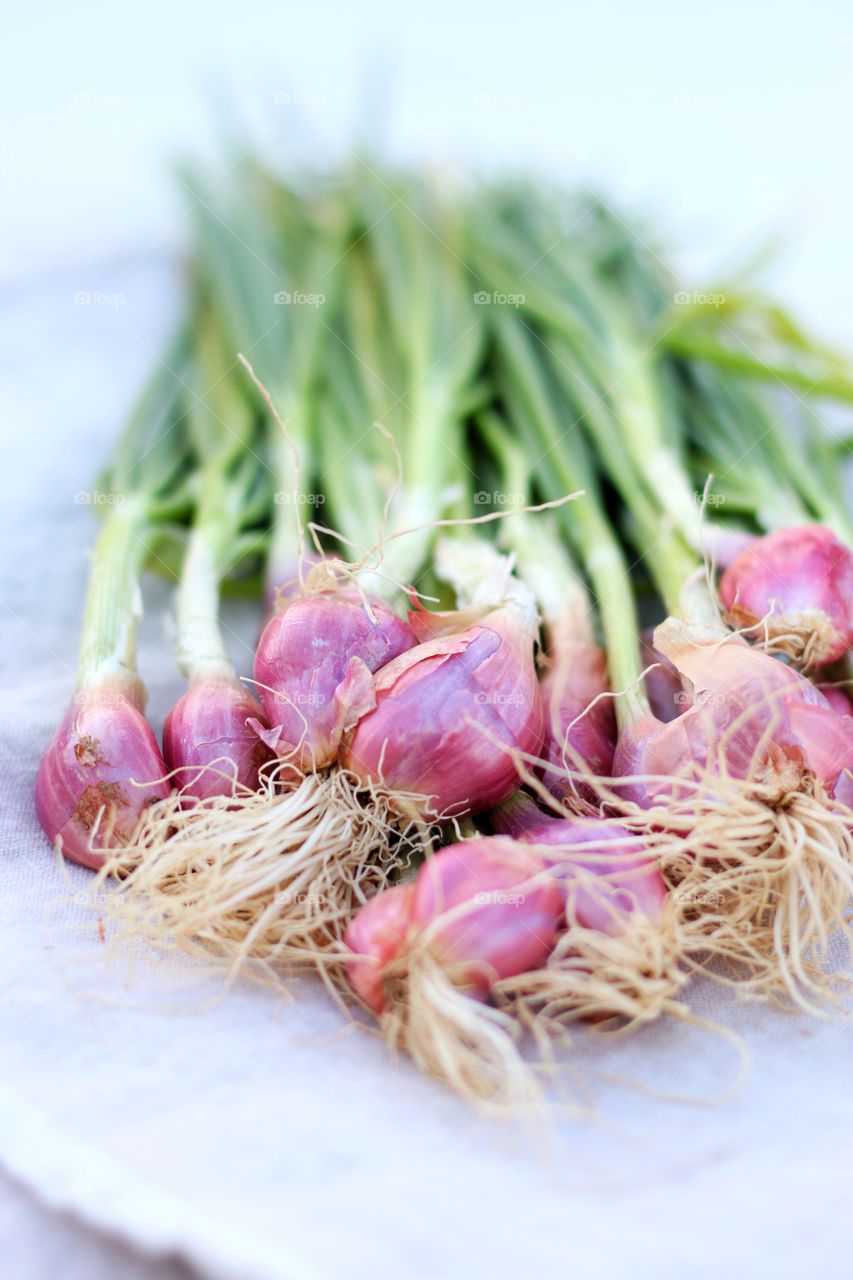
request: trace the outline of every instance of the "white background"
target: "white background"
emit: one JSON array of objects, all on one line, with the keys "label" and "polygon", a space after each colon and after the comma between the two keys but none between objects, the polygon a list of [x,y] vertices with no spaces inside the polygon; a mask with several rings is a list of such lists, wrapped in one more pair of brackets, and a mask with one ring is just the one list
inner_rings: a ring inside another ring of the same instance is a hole
[{"label": "white background", "polygon": [[[245,1274],[290,1276],[289,1264],[272,1267],[277,1226],[322,1275],[383,1277],[571,1268],[577,1276],[675,1276],[849,1274],[850,1036],[844,1030],[726,1006],[715,993],[699,995],[699,1006],[736,1022],[753,1049],[754,1073],[738,1101],[708,1112],[648,1104],[639,1093],[599,1086],[601,1126],[565,1134],[547,1174],[505,1136],[490,1135],[405,1067],[388,1068],[372,1043],[342,1053],[322,998],[270,1028],[269,1011],[250,993],[200,1019],[158,1021],[91,1007],[67,977],[61,916],[47,912],[60,887],[32,819],[28,793],[35,761],[71,687],[90,514],[71,500],[90,480],[170,320],[184,226],[171,163],[211,140],[209,101],[227,84],[238,116],[284,154],[344,157],[363,134],[398,158],[451,160],[473,171],[521,162],[570,182],[598,182],[659,219],[695,279],[781,232],[788,243],[770,278],[829,337],[853,341],[848,250],[851,224],[851,11],[840,4],[453,4],[152,3],[143,6],[34,4],[7,9],[0,63],[3,194],[0,203],[2,434],[12,456],[0,479],[3,494],[4,842],[0,1091],[16,1090],[43,1122],[38,1139],[12,1106],[0,1138],[1,1162],[52,1203],[169,1251],[181,1232],[140,1228],[134,1178],[173,1201],[197,1260],[234,1217],[230,1256],[264,1259]],[[0,1243],[10,1276],[176,1275],[173,1264],[133,1263],[120,1247],[48,1214],[10,1182],[0,1182]],[[658,1029],[624,1056],[608,1050],[607,1070],[707,1094],[732,1062],[680,1031]],[[155,722],[179,689],[163,635],[166,598],[154,593],[144,645]],[[68,1161],[80,1142],[120,1165],[114,1195],[95,1179],[69,1193]],[[74,308],[77,289],[121,292],[122,307]],[[258,1177],[252,1195],[230,1196],[227,1164],[237,1149],[242,1180]],[[586,1065],[603,1059],[585,1046]]]}]

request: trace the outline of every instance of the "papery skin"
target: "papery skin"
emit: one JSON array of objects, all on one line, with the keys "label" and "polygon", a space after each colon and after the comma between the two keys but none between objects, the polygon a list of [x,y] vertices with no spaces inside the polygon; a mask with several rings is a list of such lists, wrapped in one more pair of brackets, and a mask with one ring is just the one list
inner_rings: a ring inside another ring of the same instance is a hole
[{"label": "papery skin", "polygon": [[[570,817],[562,818],[541,812],[531,798],[518,794],[488,816],[493,830],[535,846],[535,854],[571,896],[571,918],[583,927],[618,936],[633,915],[640,914],[653,921],[662,919],[667,892],[657,861],[645,850],[641,840],[623,826],[593,818]],[[560,858],[559,849],[572,850],[584,845],[583,854]]]},{"label": "papery skin", "polygon": [[540,966],[555,947],[565,898],[556,882],[544,875],[542,865],[522,844],[499,837],[479,837],[440,850],[423,864],[414,883],[385,889],[360,909],[348,929],[344,940],[356,956],[347,963],[347,974],[353,989],[378,1017],[388,1002],[380,970],[420,944],[442,965],[451,981],[476,998],[486,999],[493,983]]},{"label": "papery skin", "polygon": [[654,648],[652,633],[647,631],[641,635],[641,659],[645,671],[644,682],[651,709],[655,718],[665,723],[669,723],[683,713],[691,704],[691,695],[684,689],[677,671],[671,662]]},{"label": "papery skin", "polygon": [[238,679],[226,676],[203,676],[192,680],[187,691],[172,708],[165,721],[163,733],[163,756],[169,771],[178,770],[173,783],[186,795],[201,799],[234,794],[244,788],[257,790],[259,768],[271,758],[271,753],[261,740],[250,721],[265,723],[259,703]]},{"label": "papery skin", "polygon": [[542,873],[542,864],[520,843],[501,837],[482,837],[461,842],[439,851],[421,867],[415,885],[412,919],[414,930],[427,930],[426,941],[430,953],[447,969],[454,982],[484,997],[495,982],[541,966],[555,946],[565,898],[557,883]]},{"label": "papery skin", "polygon": [[300,558],[288,557],[276,565],[268,564],[265,580],[264,592],[265,614],[268,619],[282,610],[301,594],[304,581],[308,580],[321,562],[321,558],[314,552],[306,550]]},{"label": "papery skin", "polygon": [[720,600],[732,625],[736,627],[749,627],[765,620],[770,638],[782,637],[791,630],[814,633],[818,639],[808,651],[810,667],[821,667],[843,656],[853,643],[853,553],[826,526],[808,525],[780,530],[758,539],[735,559],[722,575],[719,587]]},{"label": "papery skin", "polygon": [[542,756],[554,769],[543,771],[543,779],[550,792],[563,801],[574,794],[577,784],[561,776],[565,769],[576,770],[583,765],[595,776],[610,777],[617,736],[614,699],[608,695],[610,690],[605,652],[593,643],[578,642],[573,644],[563,643],[553,656],[552,664],[541,681],[545,718],[545,731]]},{"label": "papery skin", "polygon": [[[479,622],[451,635],[454,615],[408,615],[415,633],[435,636],[394,660],[376,674],[374,685],[376,704],[359,722],[341,757],[343,766],[368,782],[418,797],[425,815],[458,816],[491,808],[518,786],[518,769],[505,746],[536,756],[541,748],[544,729],[542,699],[533,662],[533,630],[520,623],[517,609],[511,605],[487,612]],[[456,616],[467,621],[471,611],[462,611]]]},{"label": "papery skin", "polygon": [[118,848],[130,841],[144,809],[154,801],[168,797],[171,786],[165,778],[167,770],[154,735],[142,712],[143,694],[139,680],[113,680],[76,692],[41,761],[36,784],[35,801],[38,820],[52,842],[59,837],[64,856],[89,868],[100,869],[106,856],[89,848],[90,835],[97,826],[94,843],[104,848]]},{"label": "papery skin", "polygon": [[721,752],[727,772],[736,779],[752,778],[783,791],[796,791],[808,774],[813,774],[832,797],[846,769],[853,767],[853,718],[837,715],[819,690],[798,672],[735,636],[722,640],[697,637],[689,629],[670,620],[656,631],[656,644],[668,656],[692,690],[694,705],[676,720],[665,726],[651,716],[635,722],[621,734],[614,761],[614,777],[647,774],[664,776],[618,788],[620,795],[646,807],[673,789],[667,778],[675,778],[693,764],[719,772]]},{"label": "papery skin", "polygon": [[268,723],[255,725],[257,733],[271,750],[303,772],[324,768],[336,761],[343,736],[374,704],[373,673],[416,643],[409,625],[380,600],[370,600],[371,615],[357,592],[314,595],[294,600],[269,620],[260,638],[253,672]]},{"label": "papery skin", "polygon": [[840,715],[853,716],[853,700],[847,688],[837,685],[819,683],[817,687],[835,712]]},{"label": "papery skin", "polygon": [[407,935],[411,927],[415,887],[413,883],[385,888],[360,908],[347,929],[344,939],[345,945],[354,953],[353,958],[347,961],[347,977],[352,988],[370,1010],[378,1016],[386,1003],[381,970],[404,951]]}]

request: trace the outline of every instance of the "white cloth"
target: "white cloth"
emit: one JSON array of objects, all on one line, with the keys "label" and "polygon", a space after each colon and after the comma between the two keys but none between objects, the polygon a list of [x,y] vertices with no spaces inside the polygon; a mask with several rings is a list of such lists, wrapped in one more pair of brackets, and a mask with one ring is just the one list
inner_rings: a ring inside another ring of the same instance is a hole
[{"label": "white cloth", "polygon": [[[555,1123],[546,1141],[480,1119],[405,1061],[390,1062],[380,1041],[350,1027],[319,986],[305,980],[291,1005],[247,985],[204,1004],[216,991],[200,969],[141,956],[132,975],[122,961],[107,962],[94,915],[78,899],[90,876],[76,868],[65,883],[35,822],[31,793],[38,759],[71,691],[88,545],[96,525],[74,494],[87,489],[165,327],[172,289],[161,272],[146,267],[123,284],[127,309],[72,305],[77,280],[60,279],[0,317],[7,389],[4,430],[14,438],[15,458],[3,475],[3,685],[0,920],[0,1164],[41,1198],[154,1253],[178,1253],[209,1276],[259,1280],[422,1280],[569,1274],[589,1280],[738,1276],[784,1280],[805,1274],[840,1280],[850,1274],[849,1181],[853,1140],[850,1027],[780,1014],[704,984],[695,991],[695,1009],[739,1029],[752,1052],[752,1071],[738,1095],[713,1107],[658,1100],[635,1085],[707,1098],[735,1078],[736,1058],[726,1043],[689,1027],[662,1023],[629,1040],[605,1042],[579,1031],[574,1058],[598,1107],[593,1121]],[[164,630],[169,592],[151,583],[139,653],[156,727],[180,686]],[[245,672],[255,623],[233,607],[227,614],[236,658]],[[106,275],[85,285],[109,293],[123,287]]]}]

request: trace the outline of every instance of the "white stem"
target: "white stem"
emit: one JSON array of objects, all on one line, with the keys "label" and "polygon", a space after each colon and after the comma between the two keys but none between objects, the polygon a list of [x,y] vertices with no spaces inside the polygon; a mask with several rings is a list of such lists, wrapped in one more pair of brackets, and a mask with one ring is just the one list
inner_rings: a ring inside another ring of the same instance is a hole
[{"label": "white stem", "polygon": [[179,666],[187,678],[217,675],[233,675],[234,671],[223,642],[218,618],[219,602],[219,583],[218,560],[210,530],[204,526],[193,528],[189,541],[180,583],[177,592],[177,610],[178,632],[176,649]]},{"label": "white stem", "polygon": [[527,628],[534,631],[539,624],[534,593],[512,573],[513,561],[511,557],[502,555],[489,543],[475,537],[451,538],[441,538],[436,548],[435,565],[438,575],[453,587],[460,607],[479,605],[499,605],[510,602],[516,605]]}]

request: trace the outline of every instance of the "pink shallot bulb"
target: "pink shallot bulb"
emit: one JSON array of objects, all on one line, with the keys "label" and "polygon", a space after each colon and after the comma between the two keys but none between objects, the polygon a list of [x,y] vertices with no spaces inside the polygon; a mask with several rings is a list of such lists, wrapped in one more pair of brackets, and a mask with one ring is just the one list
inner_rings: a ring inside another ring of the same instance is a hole
[{"label": "pink shallot bulb", "polygon": [[562,818],[542,812],[530,797],[518,792],[488,817],[494,831],[536,846],[535,853],[568,893],[571,905],[568,917],[583,927],[614,935],[622,932],[628,918],[636,913],[656,922],[662,918],[667,892],[657,861],[649,855],[641,840],[622,826],[595,818]]},{"label": "pink shallot bulb", "polygon": [[621,735],[614,762],[614,776],[657,775],[633,782],[619,793],[644,806],[671,789],[669,780],[693,766],[777,786],[783,790],[796,790],[807,775],[814,775],[832,797],[853,766],[853,718],[837,715],[821,692],[798,672],[735,636],[722,640],[670,619],[656,631],[655,644],[670,659],[691,691],[693,705],[676,720],[666,725],[650,716],[629,726]]},{"label": "pink shallot bulb", "polygon": [[551,651],[552,664],[542,680],[542,691],[545,714],[545,739],[541,754],[552,768],[543,771],[544,783],[555,797],[566,800],[576,791],[572,781],[564,776],[564,770],[586,769],[595,776],[606,777],[610,775],[616,742],[615,702],[611,696],[605,652],[594,643],[580,641],[576,643],[562,643]]},{"label": "pink shallot bulb", "polygon": [[103,865],[106,849],[120,848],[131,840],[143,810],[154,801],[167,798],[170,791],[166,767],[151,729],[142,712],[143,698],[141,683],[136,679],[109,681],[76,692],[41,761],[36,786],[36,810],[41,826],[52,841],[59,839],[63,856],[95,870]]},{"label": "pink shallot bulb", "polygon": [[169,771],[178,771],[173,782],[184,794],[203,800],[215,796],[239,794],[243,789],[256,790],[258,786],[258,770],[272,756],[253,727],[264,715],[256,700],[237,678],[226,675],[209,675],[191,680],[188,690],[173,707],[166,719],[163,732],[163,755]]},{"label": "pink shallot bulb", "polygon": [[[379,957],[386,964],[420,945],[443,967],[448,979],[474,997],[486,999],[494,983],[541,966],[555,946],[563,910],[563,895],[557,883],[544,874],[540,862],[523,846],[502,837],[481,837],[445,848],[423,864],[412,887],[412,899],[404,899],[398,889],[386,890],[359,911],[345,937],[349,947],[360,956]],[[356,988],[377,1015],[383,1011],[387,998],[375,969],[366,984],[364,960],[350,961],[350,978],[359,984]],[[398,895],[392,903],[375,906],[390,894]]]},{"label": "pink shallot bulb", "polygon": [[354,917],[346,932],[345,943],[353,953],[353,958],[347,962],[347,977],[354,991],[371,1011],[379,1015],[384,1007],[385,997],[382,970],[402,953],[411,924],[414,895],[414,883],[387,888],[378,893],[363,906]]},{"label": "pink shallot bulb", "polygon": [[845,716],[853,716],[853,699],[847,687],[841,685],[820,683],[817,687],[837,714]]},{"label": "pink shallot bulb", "polygon": [[[426,611],[409,613],[410,626],[423,642],[383,667],[374,678],[375,707],[360,719],[341,757],[344,767],[367,781],[419,798],[424,814],[435,817],[459,816],[493,807],[518,786],[518,765],[512,751],[538,755],[544,734],[542,701],[533,658],[535,619],[527,620],[513,602],[497,608],[431,614]],[[474,612],[479,620],[470,626]]]},{"label": "pink shallot bulb", "polygon": [[641,660],[645,671],[644,682],[652,712],[656,719],[667,723],[681,715],[691,703],[690,696],[684,689],[677,671],[671,662],[654,648],[652,632],[644,632],[641,637]]},{"label": "pink shallot bulb", "polygon": [[756,540],[729,565],[720,581],[719,596],[731,625],[740,628],[758,626],[789,655],[809,667],[820,667],[839,659],[853,644],[853,552],[827,528],[818,524],[783,529]]},{"label": "pink shallot bulb", "polygon": [[255,657],[254,676],[269,724],[257,722],[254,726],[260,738],[277,755],[303,772],[324,768],[336,760],[343,737],[374,704],[373,673],[414,645],[416,640],[408,625],[380,600],[370,600],[369,608],[356,592],[317,595],[296,599],[269,620],[262,634]]}]

